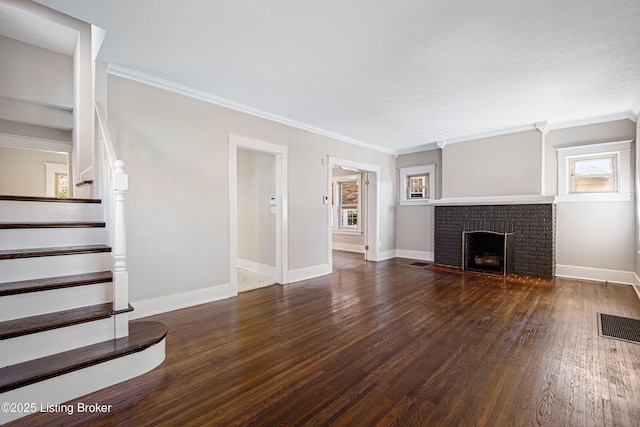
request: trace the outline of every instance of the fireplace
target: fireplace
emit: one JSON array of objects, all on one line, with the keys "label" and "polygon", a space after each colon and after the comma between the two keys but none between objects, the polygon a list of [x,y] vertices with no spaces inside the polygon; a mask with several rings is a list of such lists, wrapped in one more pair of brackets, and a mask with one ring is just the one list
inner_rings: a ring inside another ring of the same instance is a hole
[{"label": "fireplace", "polygon": [[513,273],[513,249],[514,233],[510,233],[478,230],[479,231],[463,231],[462,236],[463,260],[462,267],[463,271],[469,271],[506,276]]},{"label": "fireplace", "polygon": [[[462,234],[466,232],[485,231],[507,235],[507,262],[502,260],[503,266],[508,268],[507,274],[553,279],[555,271],[555,235],[556,205],[551,203],[542,203],[538,204],[476,205],[435,205],[434,226],[434,264],[466,270]],[[486,266],[500,262],[494,256],[499,256],[500,248],[484,252],[494,252],[493,257],[486,257],[478,263]]]}]

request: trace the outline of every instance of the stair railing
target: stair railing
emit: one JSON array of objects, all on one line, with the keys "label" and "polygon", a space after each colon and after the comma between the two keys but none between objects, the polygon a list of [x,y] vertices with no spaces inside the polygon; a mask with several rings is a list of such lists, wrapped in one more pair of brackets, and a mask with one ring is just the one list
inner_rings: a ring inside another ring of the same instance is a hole
[{"label": "stair railing", "polygon": [[97,165],[100,169],[101,183],[101,195],[105,209],[105,221],[107,226],[109,242],[112,248],[113,298],[113,307],[115,323],[115,338],[128,336],[128,281],[125,220],[124,210],[125,194],[128,189],[128,176],[124,170],[125,165],[124,161],[117,159],[115,148],[109,130],[105,113],[102,105],[96,101],[96,123],[97,141],[96,154],[98,158]]}]

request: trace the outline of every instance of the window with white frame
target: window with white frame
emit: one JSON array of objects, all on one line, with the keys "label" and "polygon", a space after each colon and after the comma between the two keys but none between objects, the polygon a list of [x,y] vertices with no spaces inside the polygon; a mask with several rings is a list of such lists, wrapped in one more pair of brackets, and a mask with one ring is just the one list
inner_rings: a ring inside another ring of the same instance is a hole
[{"label": "window with white frame", "polygon": [[400,187],[399,192],[401,205],[428,204],[430,200],[434,198],[435,178],[435,164],[423,165],[410,167],[400,168]]},{"label": "window with white frame", "polygon": [[630,141],[595,144],[562,148],[558,148],[558,201],[596,201],[600,200],[621,201],[630,199]]},{"label": "window with white frame", "polygon": [[333,219],[332,227],[334,231],[340,231],[350,233],[359,233],[361,230],[361,174],[347,175],[337,176],[333,178],[332,193]]}]

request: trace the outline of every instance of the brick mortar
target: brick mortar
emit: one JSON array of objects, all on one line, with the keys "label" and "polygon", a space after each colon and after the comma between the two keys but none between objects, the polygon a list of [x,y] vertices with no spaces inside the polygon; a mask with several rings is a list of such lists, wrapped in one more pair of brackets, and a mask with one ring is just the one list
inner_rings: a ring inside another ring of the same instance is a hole
[{"label": "brick mortar", "polygon": [[520,204],[516,205],[487,205],[435,206],[434,231],[434,250],[435,264],[462,268],[462,232],[480,230],[515,233],[513,263],[514,274],[552,279],[555,273],[556,208],[554,204]]}]

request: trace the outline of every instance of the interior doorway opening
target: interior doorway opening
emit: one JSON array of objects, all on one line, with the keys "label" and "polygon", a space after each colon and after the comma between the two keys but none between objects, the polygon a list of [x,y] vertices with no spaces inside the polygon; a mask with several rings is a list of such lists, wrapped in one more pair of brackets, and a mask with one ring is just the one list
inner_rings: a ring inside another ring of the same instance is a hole
[{"label": "interior doorway opening", "polygon": [[72,197],[69,184],[69,157],[68,153],[25,148],[0,146],[0,195],[64,198]]},{"label": "interior doorway opening", "polygon": [[333,249],[338,250],[363,254],[365,260],[377,261],[379,246],[379,196],[378,198],[380,166],[329,157],[328,162],[328,184],[329,247],[328,260],[333,270]]}]

